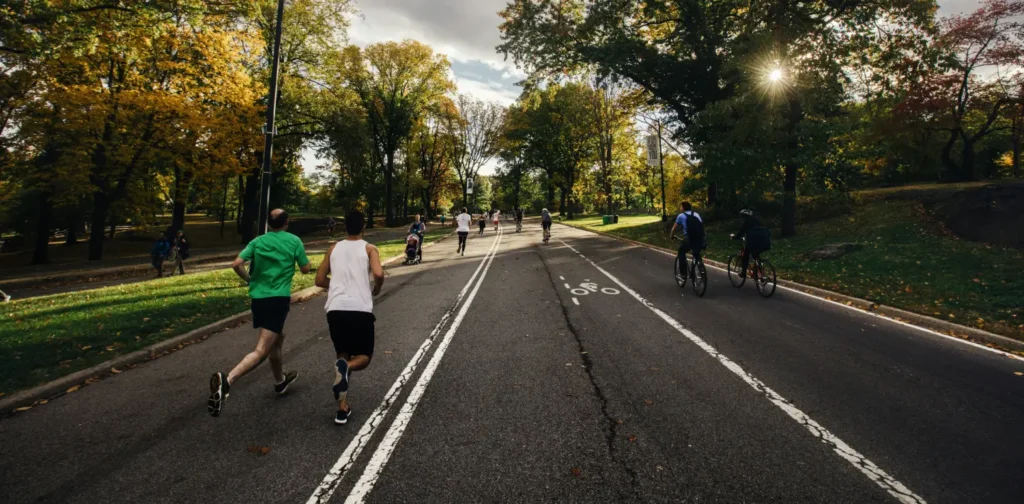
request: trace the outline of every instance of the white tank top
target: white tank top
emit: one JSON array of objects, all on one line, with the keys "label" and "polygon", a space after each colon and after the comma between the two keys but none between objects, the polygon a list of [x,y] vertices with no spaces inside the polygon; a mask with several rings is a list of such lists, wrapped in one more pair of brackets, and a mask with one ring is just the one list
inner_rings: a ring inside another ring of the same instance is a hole
[{"label": "white tank top", "polygon": [[355,311],[373,313],[373,298],[370,283],[370,274],[369,257],[366,249],[368,244],[365,240],[354,241],[344,240],[337,242],[329,259],[331,276],[325,311]]}]

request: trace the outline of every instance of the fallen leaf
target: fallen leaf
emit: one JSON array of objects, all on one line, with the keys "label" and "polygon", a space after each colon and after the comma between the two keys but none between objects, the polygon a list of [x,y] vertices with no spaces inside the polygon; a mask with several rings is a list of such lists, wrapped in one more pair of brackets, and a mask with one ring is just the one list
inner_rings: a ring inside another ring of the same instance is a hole
[{"label": "fallen leaf", "polygon": [[565,363],[565,366],[570,367],[573,365],[570,363]]},{"label": "fallen leaf", "polygon": [[24,406],[26,407],[21,407],[16,409],[15,411],[20,412],[28,411],[28,410],[32,409],[32,406]]},{"label": "fallen leaf", "polygon": [[619,419],[619,420],[616,421],[617,426],[618,425],[622,425],[624,424],[624,420]]},{"label": "fallen leaf", "polygon": [[1024,376],[1024,372],[1015,372],[1013,373],[1017,376]]},{"label": "fallen leaf", "polygon": [[653,402],[654,401],[645,399],[643,401],[645,405],[653,405]]},{"label": "fallen leaf", "polygon": [[87,345],[82,347],[81,346],[81,351],[85,351],[90,349],[92,348],[91,345]]},{"label": "fallen leaf", "polygon": [[578,478],[581,477],[581,471],[579,468],[575,467],[571,469],[572,475]]},{"label": "fallen leaf", "polygon": [[39,400],[37,404],[42,405],[47,404],[48,402],[48,400],[44,399],[40,400]]},{"label": "fallen leaf", "polygon": [[634,442],[637,440],[637,436],[633,435],[629,435],[627,438],[629,442]]},{"label": "fallen leaf", "polygon": [[76,385],[69,388],[64,392],[68,393],[72,393],[80,389],[80,385]]},{"label": "fallen leaf", "polygon": [[151,319],[148,317],[144,317],[143,320],[143,322],[149,322]]},{"label": "fallen leaf", "polygon": [[115,368],[111,368],[110,371],[113,374],[117,374],[121,373],[121,371]]},{"label": "fallen leaf", "polygon": [[256,454],[262,456],[268,454],[271,448],[267,447],[249,446],[247,449],[248,452]]}]

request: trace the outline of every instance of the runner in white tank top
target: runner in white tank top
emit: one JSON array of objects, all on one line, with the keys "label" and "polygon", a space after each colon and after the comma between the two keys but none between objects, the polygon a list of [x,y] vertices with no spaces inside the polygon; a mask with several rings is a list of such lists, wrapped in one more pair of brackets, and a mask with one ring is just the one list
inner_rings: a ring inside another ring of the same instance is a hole
[{"label": "runner in white tank top", "polygon": [[[374,332],[373,297],[379,294],[384,280],[384,274],[377,248],[363,240],[364,217],[361,212],[352,211],[345,218],[347,238],[331,246],[317,272],[316,285],[329,290],[325,307],[330,334],[337,358],[335,365],[336,378],[332,389],[339,404],[335,419],[336,424],[345,424],[352,412],[347,400],[350,372],[365,369],[369,364],[374,350]],[[370,288],[371,275],[375,284]]]}]

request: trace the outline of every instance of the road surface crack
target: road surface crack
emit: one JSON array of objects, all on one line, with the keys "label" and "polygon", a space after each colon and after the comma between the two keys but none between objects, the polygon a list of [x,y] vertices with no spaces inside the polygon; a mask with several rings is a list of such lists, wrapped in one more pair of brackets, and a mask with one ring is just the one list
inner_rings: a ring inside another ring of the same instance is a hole
[{"label": "road surface crack", "polygon": [[593,361],[576,328],[569,317],[567,308],[550,269],[542,254],[537,251],[552,286],[559,300],[559,306],[565,325],[577,344],[579,356],[592,388],[593,394],[600,404],[602,414],[607,424],[605,435],[606,446],[609,456],[613,462],[617,463],[630,478],[630,486],[632,495],[623,495],[620,489],[616,490],[620,497],[632,502],[637,502],[643,500],[639,487],[639,477],[637,471],[628,465],[627,461],[619,458],[614,442],[619,435],[620,422],[609,413],[609,401],[603,389],[598,382],[593,370]]}]

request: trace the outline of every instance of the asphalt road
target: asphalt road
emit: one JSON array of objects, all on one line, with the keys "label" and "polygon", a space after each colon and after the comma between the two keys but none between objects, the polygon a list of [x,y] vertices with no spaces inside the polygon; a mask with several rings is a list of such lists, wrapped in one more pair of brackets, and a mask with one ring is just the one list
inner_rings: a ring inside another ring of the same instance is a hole
[{"label": "asphalt road", "polygon": [[350,398],[355,413],[347,426],[333,426],[332,352],[320,297],[293,307],[286,329],[285,367],[302,373],[287,396],[275,397],[268,369],[259,369],[236,384],[220,418],[208,417],[205,406],[209,373],[231,368],[255,343],[253,329],[240,327],[0,422],[0,494],[5,502],[292,502],[851,502],[1024,503],[1024,391],[1023,362],[784,290],[765,301],[750,287],[734,290],[722,272],[713,271],[706,298],[698,299],[672,282],[670,256],[556,225],[554,241],[544,246],[534,225],[519,235],[506,223],[504,235],[471,236],[465,257],[454,256],[454,239],[429,248],[423,265],[391,268],[383,294],[376,300],[377,348],[369,370],[354,374]]}]

